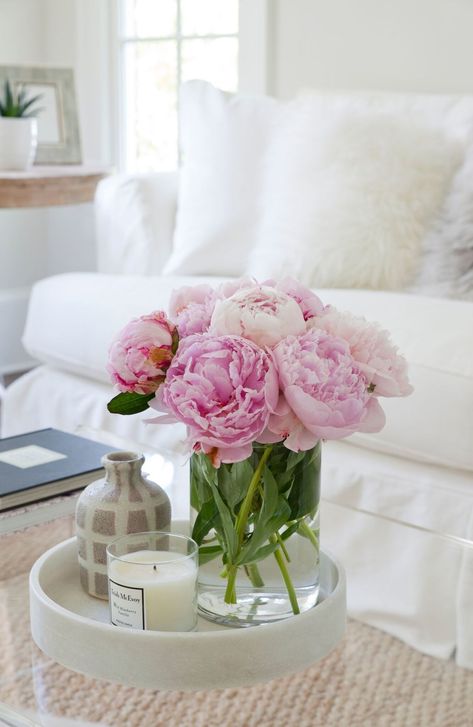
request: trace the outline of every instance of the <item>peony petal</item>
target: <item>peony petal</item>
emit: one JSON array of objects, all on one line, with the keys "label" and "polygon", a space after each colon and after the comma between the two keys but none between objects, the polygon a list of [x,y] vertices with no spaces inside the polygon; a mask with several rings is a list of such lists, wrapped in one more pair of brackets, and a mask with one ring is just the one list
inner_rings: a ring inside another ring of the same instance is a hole
[{"label": "peony petal", "polygon": [[285,396],[289,405],[303,424],[312,431],[316,431],[314,428],[322,425],[329,424],[332,415],[332,411],[328,405],[323,402],[317,400],[302,390],[299,386],[292,385],[285,388]]},{"label": "peony petal", "polygon": [[180,421],[176,417],[170,414],[164,414],[158,417],[154,417],[150,419],[145,419],[143,420],[145,424],[155,423],[158,424],[174,424]]},{"label": "peony petal", "polygon": [[222,463],[233,463],[242,461],[246,459],[251,456],[252,452],[252,442],[242,446],[228,447],[218,447],[218,455]]},{"label": "peony petal", "polygon": [[375,397],[371,397],[368,403],[366,411],[366,415],[359,427],[358,426],[359,431],[370,433],[379,432],[384,427],[386,420],[384,411]]},{"label": "peony petal", "polygon": [[308,430],[300,423],[292,429],[290,434],[284,443],[285,447],[295,452],[311,450],[316,445],[320,438],[316,435]]},{"label": "peony petal", "polygon": [[282,434],[278,434],[273,432],[268,427],[257,437],[256,441],[261,444],[271,444],[281,442],[284,438]]}]

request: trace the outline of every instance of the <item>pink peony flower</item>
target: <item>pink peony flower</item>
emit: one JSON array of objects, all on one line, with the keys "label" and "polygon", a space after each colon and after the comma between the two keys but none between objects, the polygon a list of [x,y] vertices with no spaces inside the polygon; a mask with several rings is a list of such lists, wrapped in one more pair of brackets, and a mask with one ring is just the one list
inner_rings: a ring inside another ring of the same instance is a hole
[{"label": "pink peony flower", "polygon": [[329,306],[323,316],[311,320],[309,325],[323,330],[348,342],[350,353],[370,385],[374,386],[374,395],[387,397],[396,396],[406,396],[413,391],[413,387],[409,384],[407,370],[407,362],[398,352],[398,350],[391,341],[388,332],[384,330],[376,323],[371,323],[360,317],[356,317],[348,313],[342,313],[333,307]]},{"label": "pink peony flower", "polygon": [[123,392],[132,392],[142,394],[149,394],[154,392],[162,382],[173,357],[172,349],[175,327],[162,311],[157,312],[134,319],[123,328],[113,342],[109,351],[109,360],[107,368],[113,382]]},{"label": "pink peony flower", "polygon": [[310,449],[320,439],[339,439],[350,435],[356,431],[374,432],[380,430],[385,422],[384,414],[376,398],[369,394],[367,381],[351,356],[347,342],[318,330],[314,329],[298,337],[289,336],[275,347],[273,354],[284,398],[280,400],[275,414],[270,417],[269,430],[278,435],[286,437],[285,446],[295,451]]},{"label": "pink peony flower", "polygon": [[181,341],[178,351],[167,373],[166,380],[151,405],[160,411],[166,412],[171,416],[158,418],[154,421],[180,421],[187,425],[191,444],[196,451],[203,451],[211,454],[215,463],[242,461],[252,453],[252,444],[265,429],[278,398],[278,382],[275,368],[269,355],[263,350],[250,341],[232,336],[215,337],[209,334],[190,336]]},{"label": "pink peony flower", "polygon": [[245,276],[222,283],[217,289],[217,298],[228,298],[237,292],[243,289],[253,288],[258,284],[256,280],[249,276]]},{"label": "pink peony flower", "polygon": [[181,338],[197,333],[203,333],[207,331],[209,327],[217,296],[216,292],[208,285],[202,284],[195,286],[185,286],[173,291],[170,301],[170,315],[176,322],[179,334]]},{"label": "pink peony flower", "polygon": [[322,315],[325,307],[319,297],[308,288],[300,283],[292,277],[287,277],[278,281],[272,280],[265,281],[263,285],[270,286],[288,295],[296,301],[302,311],[305,322],[316,316]]},{"label": "pink peony flower", "polygon": [[258,345],[272,347],[288,335],[299,335],[305,331],[306,326],[302,312],[298,304],[289,296],[270,287],[262,285],[255,285],[250,288],[243,288],[226,299],[217,301],[211,320],[210,332],[215,335],[236,335],[252,341]]}]

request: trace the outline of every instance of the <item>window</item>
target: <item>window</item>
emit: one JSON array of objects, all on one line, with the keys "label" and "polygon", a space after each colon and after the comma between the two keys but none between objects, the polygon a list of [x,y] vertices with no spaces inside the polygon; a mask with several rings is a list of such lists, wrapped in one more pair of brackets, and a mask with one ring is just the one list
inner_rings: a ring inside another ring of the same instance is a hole
[{"label": "window", "polygon": [[120,107],[121,128],[120,133],[121,159],[125,169],[133,171],[176,169],[178,160],[178,90],[181,83],[194,78],[204,79],[225,90],[236,91],[238,82],[238,0],[120,0],[119,25],[119,41],[121,90]]}]

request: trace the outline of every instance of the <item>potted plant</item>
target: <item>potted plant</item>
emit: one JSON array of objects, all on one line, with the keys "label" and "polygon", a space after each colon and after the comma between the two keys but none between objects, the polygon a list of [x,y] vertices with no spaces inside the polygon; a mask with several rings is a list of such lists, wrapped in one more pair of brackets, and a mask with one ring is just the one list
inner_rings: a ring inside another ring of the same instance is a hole
[{"label": "potted plant", "polygon": [[37,144],[37,121],[36,116],[39,110],[35,105],[41,95],[29,96],[24,88],[20,87],[14,89],[11,83],[7,79],[4,86],[3,98],[0,97],[0,170],[26,170],[34,160]]}]

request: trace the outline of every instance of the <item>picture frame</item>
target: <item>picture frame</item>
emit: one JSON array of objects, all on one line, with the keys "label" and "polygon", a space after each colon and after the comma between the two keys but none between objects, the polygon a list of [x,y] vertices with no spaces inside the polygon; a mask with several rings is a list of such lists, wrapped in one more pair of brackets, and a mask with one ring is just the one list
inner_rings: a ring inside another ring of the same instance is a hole
[{"label": "picture frame", "polygon": [[31,95],[41,95],[37,105],[39,109],[38,116],[38,145],[34,165],[55,165],[80,164],[82,160],[79,126],[74,81],[74,72],[72,68],[58,68],[34,66],[20,66],[0,65],[0,89],[8,79],[14,88],[22,85]]}]

